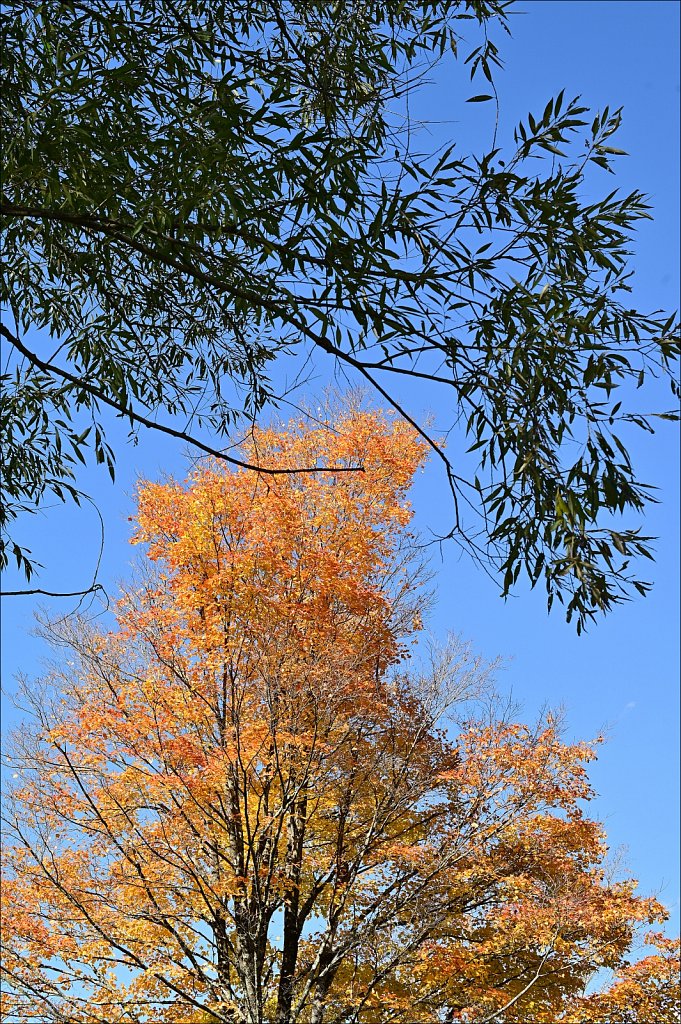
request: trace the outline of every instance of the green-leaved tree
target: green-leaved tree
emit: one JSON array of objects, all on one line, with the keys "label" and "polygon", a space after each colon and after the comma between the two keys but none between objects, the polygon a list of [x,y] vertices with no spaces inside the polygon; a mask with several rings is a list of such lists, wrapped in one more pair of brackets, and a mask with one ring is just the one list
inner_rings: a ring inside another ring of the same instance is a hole
[{"label": "green-leaved tree", "polygon": [[509,26],[504,0],[10,0],[5,5],[2,81],[4,140],[1,216],[5,260],[2,334],[6,349],[2,425],[5,437],[2,561],[14,558],[30,579],[34,559],[8,532],[20,511],[36,509],[49,494],[79,499],[74,467],[90,452],[114,474],[115,453],[106,438],[106,408],[127,419],[132,431],[153,428],[221,454],[228,434],[282,398],[270,370],[280,353],[293,354],[301,368],[310,354],[346,370],[409,418],[394,387],[399,375],[443,388],[450,395],[451,418],[466,430],[472,454],[466,466],[455,464],[424,424],[415,423],[443,464],[453,496],[452,535],[499,573],[505,594],[523,573],[563,601],[578,627],[644,584],[629,573],[630,557],[650,551],[634,524],[619,526],[619,513],[641,512],[650,494],[637,476],[617,426],[631,421],[649,430],[651,421],[631,408],[631,394],[653,374],[670,375],[675,319],[629,308],[627,259],[632,228],[649,213],[644,194],[588,196],[584,177],[593,165],[610,169],[620,111],[592,112],[561,94],[516,128],[514,145],[467,156],[453,144],[435,153],[417,152],[406,101],[437,59],[465,59],[480,86],[470,100],[495,102],[496,37]]}]

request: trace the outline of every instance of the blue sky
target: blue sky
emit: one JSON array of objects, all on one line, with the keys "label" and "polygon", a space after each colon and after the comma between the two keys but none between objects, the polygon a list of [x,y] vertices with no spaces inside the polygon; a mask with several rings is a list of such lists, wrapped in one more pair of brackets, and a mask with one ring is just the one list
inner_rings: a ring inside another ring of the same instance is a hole
[{"label": "blue sky", "polygon": [[[642,891],[659,894],[673,912],[668,931],[678,933],[679,595],[679,434],[673,425],[663,423],[655,436],[633,437],[635,461],[641,478],[658,486],[660,502],[648,514],[644,532],[658,536],[656,564],[644,567],[655,585],[652,595],[619,608],[579,639],[557,611],[548,617],[543,592],[523,589],[503,603],[497,587],[453,547],[432,550],[438,598],[429,626],[441,638],[449,629],[470,640],[485,657],[504,659],[499,688],[511,690],[529,718],[545,704],[565,706],[570,736],[587,738],[605,730],[609,739],[591,773],[599,795],[593,810],[606,824],[612,850],[625,845],[625,871],[640,879]],[[570,0],[536,0],[518,4],[511,22],[512,38],[498,36],[504,67],[497,78],[502,135],[530,110],[541,113],[548,98],[565,88],[567,98],[579,93],[590,107],[624,107],[624,125],[615,143],[631,155],[617,164],[617,175],[599,183],[602,190],[639,188],[651,196],[655,221],[642,224],[635,243],[634,301],[640,309],[677,308],[679,272],[678,203],[679,151],[679,4],[670,0],[620,3]],[[139,445],[120,448],[117,485],[109,486],[102,472],[84,472],[80,483],[94,496],[105,518],[106,536],[99,580],[115,595],[116,580],[125,578],[134,552],[127,544],[134,486],[137,476],[185,475],[187,460],[170,440],[141,434]],[[48,567],[40,585],[57,589],[79,589],[91,576],[98,556],[99,528],[96,512],[86,506],[82,513],[56,507],[27,525],[25,536]],[[493,115],[490,104],[466,104],[465,78],[450,68],[437,76],[413,114],[441,122],[432,132],[452,133],[464,149],[490,144]],[[3,601],[3,681],[10,692],[14,672],[37,673],[44,650],[29,633],[37,601],[24,598]],[[447,526],[447,490],[441,475],[433,465],[419,478],[413,494],[418,527],[425,532]],[[437,396],[414,390],[409,399],[414,413],[438,415]],[[74,601],[51,601],[49,611],[61,615],[74,607]],[[117,422],[111,434],[124,446],[126,430]],[[5,704],[5,725],[15,717],[9,704]],[[670,404],[667,394],[657,404]]]}]

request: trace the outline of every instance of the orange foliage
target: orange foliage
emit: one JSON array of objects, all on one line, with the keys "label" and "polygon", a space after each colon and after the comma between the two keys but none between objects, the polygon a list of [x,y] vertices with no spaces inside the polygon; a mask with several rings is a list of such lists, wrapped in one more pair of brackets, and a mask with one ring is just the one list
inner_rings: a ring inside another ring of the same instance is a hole
[{"label": "orange foliage", "polygon": [[670,939],[660,934],[652,933],[645,938],[647,942],[657,947],[659,952],[648,956],[635,963],[624,966],[618,970],[613,983],[607,990],[576,1000],[569,1010],[561,1019],[561,1024],[677,1024],[681,1017],[681,969],[679,940]]},{"label": "orange foliage", "polygon": [[[148,571],[120,601],[116,628],[106,635],[81,622],[53,624],[47,632],[72,654],[32,696],[34,724],[16,736],[12,761],[19,780],[6,801],[9,833],[4,898],[6,1008],[9,1015],[78,1022],[241,1022],[390,1024],[447,1021],[595,1021],[596,997],[582,998],[585,983],[600,967],[620,968],[637,925],[665,916],[658,902],[636,896],[633,883],[607,880],[603,831],[581,808],[591,795],[586,770],[593,746],[564,744],[551,716],[532,729],[490,713],[480,667],[456,644],[424,671],[408,670],[408,642],[421,623],[418,571],[409,555],[407,488],[425,453],[406,425],[355,409],[330,428],[256,431],[242,453],[270,466],[361,466],[363,471],[257,477],[205,462],[184,483],[141,484],[136,541],[146,545]],[[640,991],[641,1023],[662,969],[655,959],[624,971],[605,999],[614,1007]]]}]

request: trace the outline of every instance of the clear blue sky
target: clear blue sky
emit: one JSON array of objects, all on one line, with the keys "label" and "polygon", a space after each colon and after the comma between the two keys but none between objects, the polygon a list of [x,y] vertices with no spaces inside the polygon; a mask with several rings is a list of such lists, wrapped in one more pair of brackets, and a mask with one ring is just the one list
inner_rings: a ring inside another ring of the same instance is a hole
[{"label": "clear blue sky", "polygon": [[[547,617],[543,593],[521,590],[504,604],[497,587],[452,547],[434,555],[438,599],[430,624],[437,636],[456,631],[490,659],[500,655],[507,665],[499,678],[500,688],[511,689],[529,718],[545,704],[565,706],[571,736],[590,737],[606,728],[609,738],[591,774],[599,794],[594,811],[606,824],[612,849],[626,845],[626,870],[640,880],[642,891],[658,893],[671,909],[670,933],[679,929],[679,700],[679,432],[664,422],[655,437],[635,437],[634,455],[641,478],[658,486],[661,504],[651,510],[643,532],[658,535],[657,561],[647,572],[655,587],[651,596],[623,606],[579,639],[557,612]],[[538,0],[518,4],[511,22],[513,38],[498,36],[505,67],[498,77],[502,132],[530,111],[541,113],[548,98],[564,88],[567,96],[581,94],[590,107],[624,106],[624,123],[617,145],[631,153],[601,188],[642,189],[652,197],[655,220],[642,226],[636,239],[634,300],[641,309],[677,308],[679,272],[679,4],[675,2],[578,2],[574,0]],[[175,446],[164,439],[141,434],[139,446],[120,449],[117,484],[111,488],[101,472],[85,472],[80,481],[99,503],[107,526],[100,580],[113,595],[117,579],[125,579],[134,551],[127,544],[135,478],[185,474],[187,462]],[[80,588],[93,571],[100,539],[96,513],[57,508],[34,520],[24,534],[48,568],[40,585],[57,589]],[[489,143],[492,113],[462,101],[476,89],[462,90],[460,71],[439,73],[422,103],[422,115],[444,123],[433,132],[451,132],[465,150]],[[14,672],[37,673],[44,650],[29,634],[36,602],[26,597],[3,601],[3,681],[10,692]],[[418,479],[413,498],[421,530],[449,528],[446,484],[434,466]],[[438,412],[436,396],[412,391],[410,408],[417,413]],[[75,606],[73,601],[52,601],[50,613],[65,613]],[[14,720],[13,708],[5,701],[5,726]],[[116,423],[113,433],[123,444],[126,431]]]}]

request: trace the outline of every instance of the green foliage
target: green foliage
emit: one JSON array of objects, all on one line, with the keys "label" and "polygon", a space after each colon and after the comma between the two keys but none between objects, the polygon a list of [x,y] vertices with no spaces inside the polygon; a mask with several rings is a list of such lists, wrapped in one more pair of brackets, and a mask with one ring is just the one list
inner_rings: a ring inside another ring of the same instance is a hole
[{"label": "green foliage", "polygon": [[[88,443],[113,474],[114,454],[106,443],[101,412],[108,405],[130,421],[192,439],[187,422],[220,438],[279,398],[269,376],[278,354],[319,352],[354,373],[402,412],[390,383],[395,374],[422,379],[451,393],[452,417],[466,424],[476,465],[465,479],[431,437],[455,497],[453,536],[500,573],[505,595],[523,573],[565,604],[578,626],[645,584],[629,576],[630,557],[649,553],[649,542],[632,527],[613,527],[613,515],[641,511],[651,496],[636,477],[617,425],[631,423],[650,430],[650,419],[630,410],[633,389],[653,374],[667,374],[678,345],[674,318],[643,314],[625,305],[631,230],[649,211],[642,193],[586,200],[584,180],[590,165],[610,169],[620,111],[592,114],[562,94],[517,128],[514,147],[465,158],[452,146],[432,156],[414,155],[409,131],[400,129],[400,105],[433,60],[458,54],[461,30],[481,36],[464,59],[489,84],[500,58],[487,30],[507,27],[507,3],[496,0],[384,0],[359,4],[345,0],[134,0],[112,4],[104,0],[10,0],[5,6],[3,89],[5,141],[1,214],[5,257],[2,302],[14,323],[2,329],[10,351],[2,418],[6,447],[2,527],[52,494],[76,498],[74,470]],[[32,556],[6,535],[1,557],[14,556],[30,576]],[[493,86],[469,101],[489,101]]]}]

